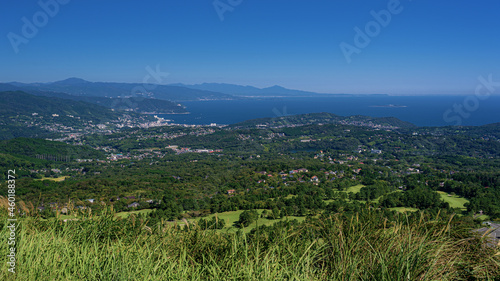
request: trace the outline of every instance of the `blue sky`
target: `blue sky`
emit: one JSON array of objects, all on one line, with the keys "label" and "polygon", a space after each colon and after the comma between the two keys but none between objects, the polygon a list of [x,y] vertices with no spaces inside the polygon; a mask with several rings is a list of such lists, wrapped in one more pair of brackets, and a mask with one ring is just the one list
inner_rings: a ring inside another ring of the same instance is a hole
[{"label": "blue sky", "polygon": [[[92,81],[141,82],[148,73],[146,67],[154,68],[158,65],[162,72],[171,73],[161,83],[198,83],[209,82],[230,83],[263,87],[279,85],[289,88],[331,93],[447,94],[471,94],[478,83],[477,77],[492,74],[495,81],[500,81],[500,34],[498,15],[500,2],[493,0],[474,1],[390,0],[339,1],[255,0],[130,1],[106,0],[41,0],[40,3],[51,3],[48,15],[37,1],[3,1],[0,13],[0,81],[45,82],[77,77]],[[372,29],[371,41],[360,48],[355,43],[355,26],[364,31],[374,19],[372,11],[378,13],[384,9],[392,16],[385,26],[378,24],[380,30]],[[340,47],[342,42],[356,48],[358,52],[351,55],[349,64]],[[27,27],[23,36],[23,17],[37,28],[35,33]],[[231,10],[217,12],[214,3],[220,3]]]}]

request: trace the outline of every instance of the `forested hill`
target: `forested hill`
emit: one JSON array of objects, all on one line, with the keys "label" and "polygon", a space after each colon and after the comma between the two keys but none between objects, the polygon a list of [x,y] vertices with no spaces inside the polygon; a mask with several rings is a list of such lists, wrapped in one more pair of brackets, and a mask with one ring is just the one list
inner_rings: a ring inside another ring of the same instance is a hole
[{"label": "forested hill", "polygon": [[60,92],[38,90],[31,88],[25,89],[8,84],[4,84],[0,83],[0,92],[5,91],[22,91],[37,96],[61,98],[76,101],[81,101],[106,107],[119,110],[129,110],[140,113],[187,113],[185,107],[177,103],[171,101],[141,97],[143,96],[116,98],[92,96],[85,96],[73,95]]},{"label": "forested hill", "polygon": [[338,124],[388,128],[411,128],[416,127],[415,125],[398,119],[393,117],[372,117],[359,115],[346,117],[324,112],[322,113],[315,113],[277,117],[253,119],[231,125],[232,128],[239,128],[272,127],[282,127],[297,126],[313,124]]},{"label": "forested hill", "polygon": [[493,136],[497,139],[500,139],[500,123],[492,123],[494,124],[490,124],[477,127],[470,127],[470,130],[474,133],[478,135],[482,135],[482,136],[486,135]]},{"label": "forested hill", "polygon": [[188,113],[184,106],[171,101],[156,99],[152,99],[140,97],[118,98],[87,97],[72,96],[72,99],[79,100],[100,105],[106,107],[121,110],[133,110],[134,112],[143,113],[170,114],[168,113]]},{"label": "forested hill", "polygon": [[0,92],[0,98],[2,101],[0,104],[0,139],[9,139],[19,137],[33,137],[44,138],[57,136],[61,133],[82,133],[91,131],[93,132],[98,129],[109,128],[125,122],[133,123],[144,122],[155,119],[151,117],[131,112],[114,111],[101,106],[80,101],[75,101],[61,98],[36,96],[20,91],[11,91],[7,92]]},{"label": "forested hill", "polygon": [[[68,168],[75,169],[74,165],[76,159],[105,159],[106,155],[102,152],[83,145],[72,145],[60,142],[31,138],[16,138],[16,139],[0,141],[0,168],[4,171],[14,169],[19,177],[41,177],[40,173],[49,172],[54,169],[52,172],[67,171]],[[4,172],[0,177],[3,180],[7,179]],[[66,165],[64,167],[59,165]],[[34,174],[32,171],[36,171]]]},{"label": "forested hill", "polygon": [[101,159],[105,158],[104,152],[98,151],[86,146],[82,146],[70,145],[65,143],[32,138],[16,138],[16,139],[0,141],[0,154],[7,154],[18,157],[24,158],[26,157],[43,159],[44,157],[53,160],[95,159]]},{"label": "forested hill", "polygon": [[14,92],[0,92],[0,97],[2,101],[0,108],[0,116],[2,119],[12,117],[18,115],[28,115],[32,116],[33,113],[38,113],[38,116],[52,116],[53,114],[64,115],[71,115],[86,119],[98,121],[104,121],[114,119],[117,115],[117,114],[101,106],[95,105],[80,101],[75,101],[52,97],[43,97],[31,95],[20,91]]}]

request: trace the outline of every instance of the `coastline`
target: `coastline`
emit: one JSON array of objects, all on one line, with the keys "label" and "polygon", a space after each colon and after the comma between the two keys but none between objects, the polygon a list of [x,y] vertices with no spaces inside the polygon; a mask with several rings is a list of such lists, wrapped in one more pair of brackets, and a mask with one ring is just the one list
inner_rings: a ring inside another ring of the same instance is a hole
[{"label": "coastline", "polygon": [[409,106],[404,105],[396,105],[390,104],[388,105],[371,105],[370,107],[388,108],[405,108]]},{"label": "coastline", "polygon": [[146,113],[142,113],[140,114],[155,115],[180,115],[191,114],[191,112],[175,113],[160,113],[152,112],[154,113],[148,112],[144,112]]}]

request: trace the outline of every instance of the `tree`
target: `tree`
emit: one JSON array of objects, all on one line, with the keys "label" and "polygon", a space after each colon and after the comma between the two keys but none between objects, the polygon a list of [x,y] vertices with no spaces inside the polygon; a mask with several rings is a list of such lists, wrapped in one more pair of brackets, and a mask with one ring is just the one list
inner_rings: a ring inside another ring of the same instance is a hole
[{"label": "tree", "polygon": [[241,228],[249,226],[252,223],[258,219],[258,213],[254,210],[247,210],[243,212],[242,212],[239,217],[239,221],[236,222],[237,226]]},{"label": "tree", "polygon": [[261,213],[261,217],[264,218],[265,218],[269,215],[268,214],[267,210],[265,210]]},{"label": "tree", "polygon": [[280,212],[278,208],[276,207],[275,206],[272,210],[272,214],[270,216],[274,219],[279,219],[280,217]]}]

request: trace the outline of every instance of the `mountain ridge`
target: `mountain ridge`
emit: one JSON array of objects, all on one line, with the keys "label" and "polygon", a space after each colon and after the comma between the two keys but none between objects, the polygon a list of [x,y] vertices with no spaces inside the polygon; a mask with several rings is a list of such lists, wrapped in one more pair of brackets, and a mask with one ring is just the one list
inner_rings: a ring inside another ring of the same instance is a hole
[{"label": "mountain ridge", "polygon": [[364,96],[371,96],[375,95],[380,96],[388,96],[385,94],[364,94],[360,95],[356,94],[333,93],[320,93],[308,91],[289,89],[278,85],[274,85],[269,87],[260,88],[248,85],[240,85],[224,83],[212,83],[190,84],[177,83],[172,85],[180,86],[194,89],[214,91],[237,96],[248,97],[273,97],[277,96],[282,97],[329,97]]},{"label": "mountain ridge", "polygon": [[[207,100],[219,100],[238,99],[256,97],[335,97],[358,96],[388,96],[385,94],[369,94],[317,93],[318,92],[289,89],[279,85],[275,85],[268,87],[260,88],[248,85],[241,85],[225,83],[216,83],[186,84],[182,83],[160,84],[124,83],[114,82],[93,82],[75,77],[71,77],[63,80],[45,83],[29,83],[13,82],[3,83],[15,86],[23,90],[34,90],[60,92],[73,95],[84,96],[113,97],[119,97],[142,96],[148,98],[153,98],[178,102],[186,101]],[[143,93],[138,90],[145,90]]]},{"label": "mountain ridge", "polygon": [[57,92],[77,96],[84,96],[107,97],[116,98],[137,97],[152,98],[170,101],[185,101],[208,100],[217,99],[221,100],[234,99],[239,99],[231,95],[210,91],[193,89],[189,88],[169,85],[159,84],[126,83],[110,82],[92,82],[73,77],[63,80],[47,83],[32,83],[10,82],[5,84],[17,87],[21,90],[28,92],[31,91]]}]

